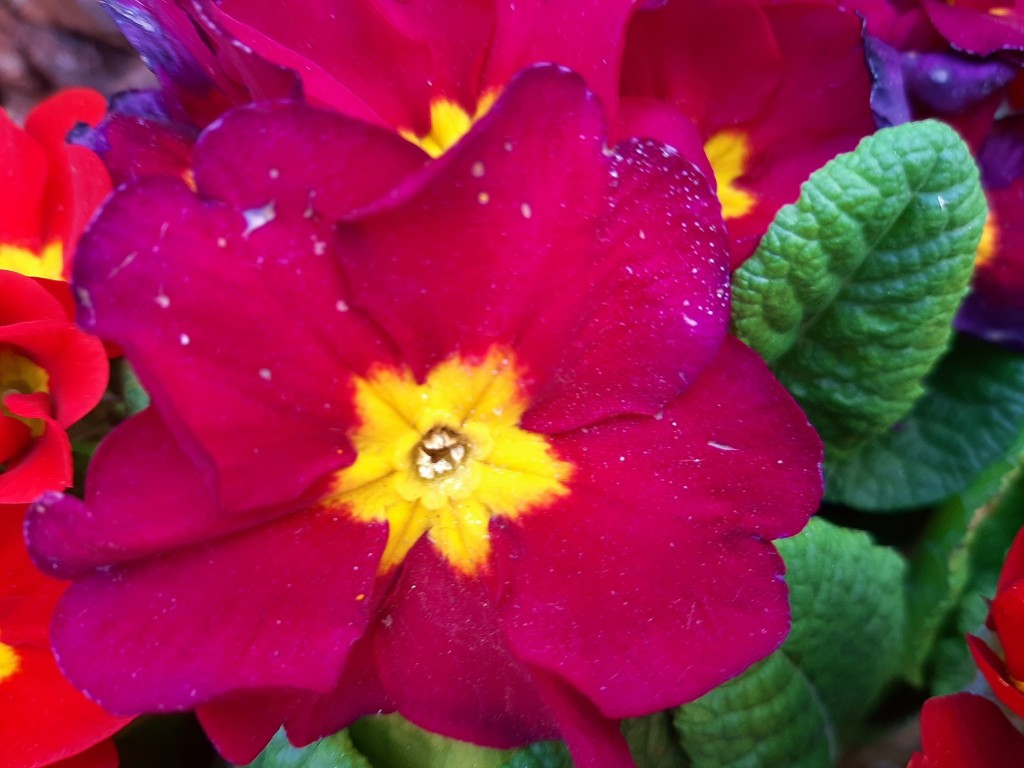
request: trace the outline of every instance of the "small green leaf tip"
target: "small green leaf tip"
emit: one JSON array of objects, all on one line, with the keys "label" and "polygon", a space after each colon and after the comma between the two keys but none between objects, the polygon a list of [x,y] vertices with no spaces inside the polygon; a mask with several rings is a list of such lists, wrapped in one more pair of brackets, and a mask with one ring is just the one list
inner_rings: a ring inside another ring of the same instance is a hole
[{"label": "small green leaf tip", "polygon": [[733,332],[763,356],[801,404],[821,434],[831,457],[838,457],[893,424],[908,411],[923,392],[923,380],[949,344],[952,318],[966,293],[987,210],[976,167],[965,144],[951,128],[934,120],[888,128],[864,139],[853,152],[840,155],[810,177],[796,203],[781,209],[755,254],[735,272],[733,284]]}]

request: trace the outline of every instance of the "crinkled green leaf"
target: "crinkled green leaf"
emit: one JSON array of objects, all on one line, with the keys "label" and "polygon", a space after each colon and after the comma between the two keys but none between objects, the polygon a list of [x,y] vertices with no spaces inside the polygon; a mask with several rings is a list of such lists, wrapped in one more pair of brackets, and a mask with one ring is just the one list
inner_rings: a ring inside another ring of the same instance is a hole
[{"label": "crinkled green leaf", "polygon": [[971,153],[952,129],[939,122],[927,121],[888,128],[864,139],[854,151],[837,157],[809,178],[796,204],[781,209],[755,254],[738,269],[733,280],[733,323],[735,333],[764,357],[807,412],[835,458],[890,426],[907,413],[923,391],[923,380],[945,350],[951,334],[951,320],[968,287],[974,256],[987,212]]},{"label": "crinkled green leaf", "polygon": [[248,768],[374,768],[354,746],[346,730],[302,748],[292,747],[282,731],[276,734],[270,743]]},{"label": "crinkled green leaf", "polygon": [[811,685],[784,653],[779,651],[752,667],[741,676],[718,687],[700,699],[676,710],[675,721],[682,745],[694,768],[829,768],[833,763],[829,734],[831,729],[827,716]]},{"label": "crinkled green leaf", "polygon": [[679,744],[678,737],[673,727],[671,713],[666,711],[646,717],[628,719],[622,722],[622,731],[627,740],[632,755],[638,768],[687,768],[689,763]]},{"label": "crinkled green leaf", "polygon": [[321,740],[303,748],[292,747],[282,733],[278,734],[250,768],[572,768],[572,762],[564,745],[559,742],[541,742],[516,750],[489,749],[424,731],[398,715],[364,717],[347,730]]},{"label": "crinkled green leaf", "polygon": [[985,467],[1005,455],[1024,423],[1024,356],[966,337],[961,338],[929,379],[926,394],[915,404],[911,412],[889,431],[874,437],[838,461],[829,461],[826,466],[827,498],[860,509],[876,511],[896,510],[931,504],[963,490]]},{"label": "crinkled green leaf", "polygon": [[873,544],[866,533],[844,529],[816,519],[798,536],[777,543],[786,562],[794,628],[781,649],[773,656],[693,703],[677,709],[676,722],[682,742],[694,768],[777,768],[831,766],[839,741],[857,724],[897,671],[904,640],[905,606],[902,590],[905,565],[893,550]]}]

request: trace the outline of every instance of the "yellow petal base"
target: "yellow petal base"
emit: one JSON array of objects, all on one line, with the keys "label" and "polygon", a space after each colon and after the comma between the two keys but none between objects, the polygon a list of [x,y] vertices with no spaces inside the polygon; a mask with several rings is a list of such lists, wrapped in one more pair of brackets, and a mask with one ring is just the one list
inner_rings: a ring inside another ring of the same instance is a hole
[{"label": "yellow petal base", "polygon": [[515,519],[566,494],[574,467],[556,456],[544,436],[524,430],[518,424],[527,406],[514,356],[510,351],[493,347],[482,362],[453,357],[435,367],[421,384],[408,371],[381,367],[355,382],[355,404],[362,424],[350,435],[358,457],[354,463],[334,476],[330,495],[321,503],[328,509],[346,508],[353,517],[364,522],[388,522],[389,536],[379,569],[384,573],[399,564],[424,534],[453,566],[464,573],[474,573],[486,565],[490,551],[489,522],[495,516]]}]

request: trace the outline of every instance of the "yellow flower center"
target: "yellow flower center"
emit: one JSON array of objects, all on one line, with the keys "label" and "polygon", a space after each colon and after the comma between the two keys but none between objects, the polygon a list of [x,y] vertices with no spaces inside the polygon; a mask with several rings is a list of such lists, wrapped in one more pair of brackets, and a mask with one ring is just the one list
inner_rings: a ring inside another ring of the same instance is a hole
[{"label": "yellow flower center", "polygon": [[0,683],[17,673],[20,668],[20,657],[13,647],[4,643],[0,642]]},{"label": "yellow flower center", "polygon": [[714,174],[724,219],[740,218],[750,212],[756,203],[756,197],[750,192],[739,187],[736,182],[747,172],[750,153],[749,138],[739,130],[723,130],[712,136],[705,144],[704,148]]},{"label": "yellow flower center", "polygon": [[63,244],[59,241],[54,241],[45,246],[39,253],[13,245],[0,244],[0,269],[17,272],[26,276],[31,277],[59,280],[63,280],[64,259]]},{"label": "yellow flower center", "polygon": [[414,544],[424,535],[449,562],[463,573],[474,573],[486,565],[490,551],[489,522],[496,516],[514,520],[567,494],[573,466],[557,457],[544,436],[524,430],[518,425],[527,405],[520,372],[510,351],[494,347],[481,362],[455,356],[436,366],[420,384],[408,370],[382,367],[355,381],[354,401],[361,423],[350,436],[358,456],[352,465],[336,474],[323,506],[328,509],[343,507],[358,521],[389,523],[389,536],[379,569],[383,573],[400,564]]},{"label": "yellow flower center", "polygon": [[498,94],[498,90],[491,90],[482,95],[478,102],[474,113],[470,114],[462,105],[444,98],[435,99],[430,106],[430,130],[425,135],[419,135],[408,129],[399,129],[400,136],[423,149],[432,158],[438,157],[455,145],[490,108],[494,103]]},{"label": "yellow flower center", "polygon": [[3,404],[3,399],[10,394],[27,394],[39,392],[49,392],[48,375],[45,370],[28,359],[9,348],[0,347],[0,417],[10,417],[22,422],[29,427],[34,437],[40,436],[45,428],[44,422],[40,419],[28,419],[12,414]]}]

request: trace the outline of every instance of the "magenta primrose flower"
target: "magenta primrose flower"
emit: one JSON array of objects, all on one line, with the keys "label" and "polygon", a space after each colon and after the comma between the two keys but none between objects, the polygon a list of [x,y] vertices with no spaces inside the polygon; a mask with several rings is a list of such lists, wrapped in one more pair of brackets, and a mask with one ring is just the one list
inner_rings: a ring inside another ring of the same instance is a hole
[{"label": "magenta primrose flower", "polygon": [[92,461],[85,502],[51,493],[32,509],[27,527],[34,558],[47,572],[75,581],[58,607],[52,635],[64,669],[73,682],[115,713],[192,708],[224,756],[240,763],[252,758],[283,723],[294,743],[307,743],[370,713],[396,711],[431,731],[485,745],[511,747],[548,738],[565,738],[579,768],[632,766],[617,720],[691,701],[777,648],[789,627],[784,565],[770,540],[799,532],[819,501],[821,444],[801,411],[756,354],[728,335],[729,259],[719,206],[705,179],[669,146],[636,139],[609,149],[603,109],[578,76],[549,65],[524,71],[461,141],[435,161],[393,131],[289,101],[242,107],[210,126],[194,148],[195,192],[177,178],[146,178],[116,192],[81,243],[74,278],[86,329],[121,343],[154,404],[115,430]]}]

